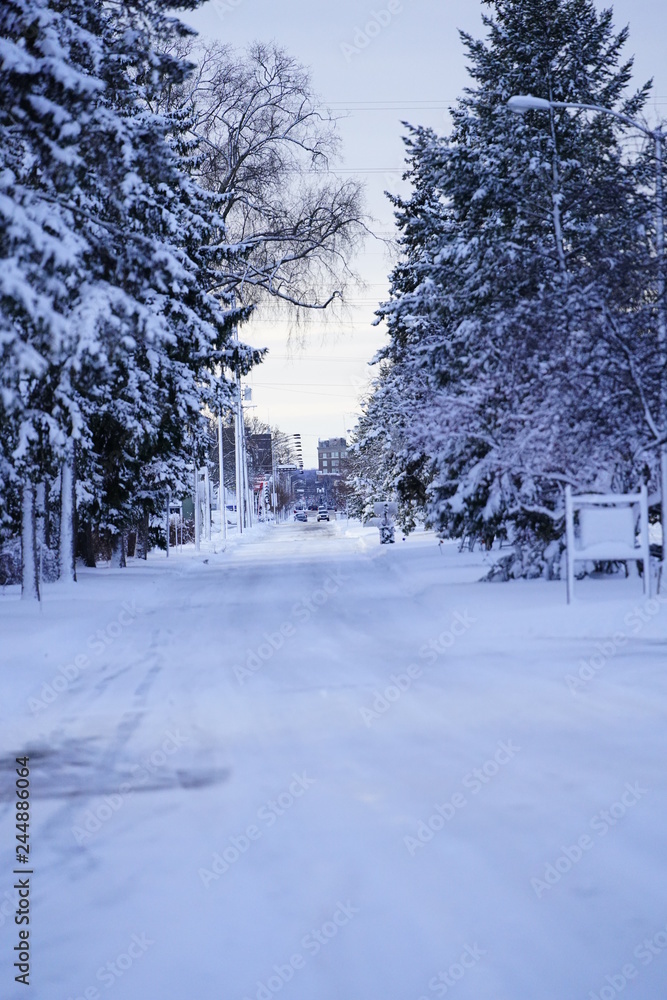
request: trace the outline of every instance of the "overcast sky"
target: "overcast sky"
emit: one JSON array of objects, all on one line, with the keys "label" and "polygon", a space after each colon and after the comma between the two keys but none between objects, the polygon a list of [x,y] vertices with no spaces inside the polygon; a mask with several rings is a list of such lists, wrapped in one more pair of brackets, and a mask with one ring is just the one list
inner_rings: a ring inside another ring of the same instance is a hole
[{"label": "overcast sky", "polygon": [[[311,70],[314,89],[331,109],[344,116],[339,124],[344,147],[340,170],[363,181],[376,233],[385,237],[393,235],[392,212],[382,192],[399,190],[403,159],[401,120],[446,131],[451,123],[447,111],[468,81],[458,29],[480,36],[482,4],[476,0],[335,0],[216,0],[185,19],[203,36],[242,48],[254,40],[275,41]],[[248,381],[253,387],[254,414],[288,432],[302,433],[305,465],[315,466],[317,437],[342,436],[354,425],[360,388],[369,378],[368,362],[383,341],[382,330],[372,326],[374,309],[387,292],[390,261],[381,242],[370,239],[355,266],[367,284],[353,296],[348,313],[341,322],[323,324],[316,317],[298,344],[288,345],[286,330],[259,316],[244,327],[241,336],[247,342],[271,349],[267,360]],[[617,26],[630,24],[628,54],[634,54],[637,83],[654,77],[654,117],[667,114],[667,71],[664,52],[667,22],[666,0],[619,0],[614,6]],[[378,12],[382,28],[372,26],[373,13]]]}]

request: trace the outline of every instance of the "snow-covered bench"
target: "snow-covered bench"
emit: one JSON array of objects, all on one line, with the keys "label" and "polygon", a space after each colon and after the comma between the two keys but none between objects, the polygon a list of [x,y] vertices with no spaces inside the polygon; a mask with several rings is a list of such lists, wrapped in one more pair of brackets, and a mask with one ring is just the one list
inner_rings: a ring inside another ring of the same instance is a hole
[{"label": "snow-covered bench", "polygon": [[[569,604],[574,596],[574,567],[576,561],[643,561],[643,587],[645,595],[650,595],[650,566],[648,500],[647,489],[643,485],[637,494],[590,494],[572,495],[571,486],[566,486],[567,598]],[[579,512],[579,533],[575,532],[575,511]]]}]

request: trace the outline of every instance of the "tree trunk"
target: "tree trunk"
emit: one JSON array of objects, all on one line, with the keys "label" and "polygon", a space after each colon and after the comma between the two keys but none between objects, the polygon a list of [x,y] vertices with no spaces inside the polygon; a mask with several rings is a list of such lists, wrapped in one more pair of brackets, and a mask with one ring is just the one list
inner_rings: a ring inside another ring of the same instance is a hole
[{"label": "tree trunk", "polygon": [[144,510],[140,519],[137,530],[137,548],[136,553],[137,557],[146,560],[149,549],[149,517],[148,512]]},{"label": "tree trunk", "polygon": [[46,540],[46,487],[44,482],[40,482],[36,488],[35,496],[36,540],[36,556],[39,572],[38,578],[41,587],[43,580],[43,573],[44,559],[47,547]]},{"label": "tree trunk", "polygon": [[32,483],[26,483],[23,488],[22,505],[22,580],[21,599],[26,600],[40,601],[39,580],[36,538],[35,491]]},{"label": "tree trunk", "polygon": [[89,568],[96,568],[96,537],[90,522],[85,522],[78,533],[79,541],[78,549],[85,566]]},{"label": "tree trunk", "polygon": [[123,529],[123,531],[113,536],[111,542],[112,547],[111,556],[111,566],[115,568],[126,568],[126,533]]},{"label": "tree trunk", "polygon": [[61,466],[61,507],[60,530],[59,559],[59,578],[62,583],[76,583],[75,552],[75,472],[74,463],[75,459],[74,442],[70,440],[67,446],[67,451]]}]

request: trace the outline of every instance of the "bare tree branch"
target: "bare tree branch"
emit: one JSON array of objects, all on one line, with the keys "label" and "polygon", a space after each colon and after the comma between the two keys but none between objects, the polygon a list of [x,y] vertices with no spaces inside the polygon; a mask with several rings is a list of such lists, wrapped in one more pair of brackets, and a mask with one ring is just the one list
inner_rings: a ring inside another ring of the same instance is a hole
[{"label": "bare tree branch", "polygon": [[274,45],[255,43],[242,56],[218,42],[199,45],[190,38],[179,40],[180,54],[196,64],[195,72],[181,88],[163,96],[166,107],[181,110],[190,117],[193,136],[199,141],[199,180],[204,186],[225,198],[220,212],[226,224],[226,241],[239,248],[233,266],[221,271],[217,290],[235,294],[238,302],[251,305],[271,297],[299,310],[324,310],[336,300],[344,301],[347,288],[357,279],[349,265],[355,251],[367,234],[367,220],[363,211],[360,185],[355,181],[338,179],[328,170],[340,152],[335,117],[317,103],[307,71],[283,50]]}]

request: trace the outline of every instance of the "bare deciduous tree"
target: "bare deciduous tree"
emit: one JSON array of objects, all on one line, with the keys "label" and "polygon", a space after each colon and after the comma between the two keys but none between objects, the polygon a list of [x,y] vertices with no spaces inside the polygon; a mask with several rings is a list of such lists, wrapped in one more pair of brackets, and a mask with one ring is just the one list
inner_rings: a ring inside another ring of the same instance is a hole
[{"label": "bare deciduous tree", "polygon": [[343,294],[353,275],[348,264],[365,231],[361,189],[356,181],[342,180],[329,171],[340,147],[335,118],[316,101],[308,71],[276,45],[256,43],[241,55],[219,43],[200,44],[187,39],[183,51],[196,65],[196,71],[183,88],[168,95],[169,105],[176,103],[191,116],[193,129],[200,143],[200,179],[205,187],[225,197],[223,212],[227,228],[226,240],[239,247],[239,253],[220,273],[219,291],[235,294],[238,304],[255,304],[270,297],[297,309],[324,309]]}]

